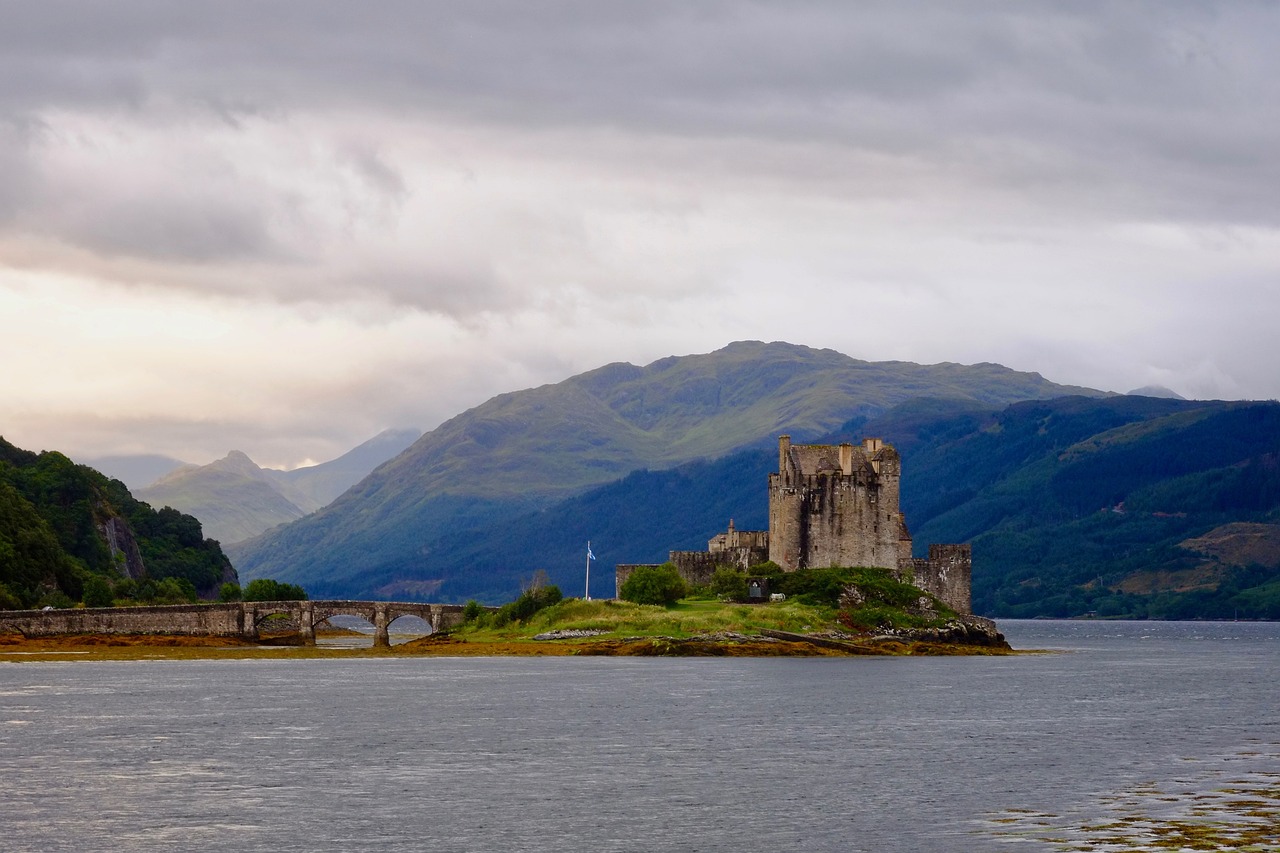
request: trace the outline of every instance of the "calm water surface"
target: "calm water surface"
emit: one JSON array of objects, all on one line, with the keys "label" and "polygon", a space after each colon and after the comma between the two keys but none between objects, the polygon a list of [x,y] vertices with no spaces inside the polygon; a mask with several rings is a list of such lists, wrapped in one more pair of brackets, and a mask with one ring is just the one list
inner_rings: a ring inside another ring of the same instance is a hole
[{"label": "calm water surface", "polygon": [[1119,798],[1146,797],[1152,809],[1176,810],[1227,785],[1262,783],[1280,773],[1280,625],[1247,623],[1001,622],[1016,647],[1061,649],[1069,653],[997,658],[863,659],[413,659],[0,663],[0,851],[178,850],[701,851],[1044,851],[1067,849],[1053,840],[1109,813]]}]

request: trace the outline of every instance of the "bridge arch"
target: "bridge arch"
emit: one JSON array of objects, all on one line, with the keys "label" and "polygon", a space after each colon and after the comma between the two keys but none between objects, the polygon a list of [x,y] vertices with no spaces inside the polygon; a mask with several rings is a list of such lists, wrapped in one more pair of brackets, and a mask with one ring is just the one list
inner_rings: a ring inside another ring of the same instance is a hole
[{"label": "bridge arch", "polygon": [[409,615],[418,617],[427,622],[432,633],[461,624],[461,605],[448,605],[406,602],[375,602],[359,601],[319,600],[308,602],[300,602],[299,622],[305,643],[311,645],[315,643],[315,626],[331,616],[348,615],[365,619],[374,626],[374,647],[390,647],[390,624],[400,617]]}]

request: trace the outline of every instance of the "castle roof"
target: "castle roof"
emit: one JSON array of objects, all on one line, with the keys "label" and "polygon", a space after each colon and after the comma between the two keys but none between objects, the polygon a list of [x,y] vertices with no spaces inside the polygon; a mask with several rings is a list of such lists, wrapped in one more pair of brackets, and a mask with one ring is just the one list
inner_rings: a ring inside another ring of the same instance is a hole
[{"label": "castle roof", "polygon": [[[840,460],[840,447],[835,445],[790,445],[790,457],[797,473],[801,477],[821,474],[842,473],[843,469]],[[863,448],[859,446],[852,446],[853,470],[865,469],[872,471],[868,457]]]}]

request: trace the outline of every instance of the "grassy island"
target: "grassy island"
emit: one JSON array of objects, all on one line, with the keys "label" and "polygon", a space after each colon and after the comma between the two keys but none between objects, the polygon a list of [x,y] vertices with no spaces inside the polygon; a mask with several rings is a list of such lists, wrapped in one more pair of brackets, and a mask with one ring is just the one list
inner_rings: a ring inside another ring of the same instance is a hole
[{"label": "grassy island", "polygon": [[728,602],[706,597],[683,597],[667,607],[616,600],[587,601],[579,599],[561,600],[518,620],[475,619],[446,634],[408,643],[417,649],[437,648],[442,653],[531,654],[750,656],[962,654],[1002,654],[1011,651],[1000,635],[972,617],[960,617],[914,587],[893,582],[908,600],[895,605],[860,583],[861,602],[842,606],[822,602],[823,593],[758,604]]},{"label": "grassy island", "polygon": [[752,603],[723,600],[713,589],[676,590],[684,595],[663,605],[617,600],[562,599],[557,587],[535,585],[516,600],[494,611],[470,603],[465,610],[466,621],[454,629],[380,649],[301,646],[298,635],[264,637],[262,644],[208,637],[89,635],[26,640],[18,635],[0,636],[0,660],[91,658],[116,659],[262,656],[263,652],[306,657],[544,655],[717,656],[986,655],[1011,652],[991,621],[955,613],[935,598],[879,569],[829,569],[791,573],[776,584],[790,590],[784,600]]}]

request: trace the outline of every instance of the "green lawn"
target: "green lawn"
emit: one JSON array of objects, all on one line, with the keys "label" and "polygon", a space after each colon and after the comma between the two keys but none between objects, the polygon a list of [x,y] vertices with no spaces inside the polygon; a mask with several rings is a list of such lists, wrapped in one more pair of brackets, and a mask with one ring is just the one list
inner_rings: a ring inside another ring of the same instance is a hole
[{"label": "green lawn", "polygon": [[478,641],[489,640],[502,641],[528,638],[540,633],[557,630],[602,630],[618,637],[641,636],[664,636],[680,638],[720,632],[755,634],[764,629],[809,633],[837,627],[832,609],[811,606],[792,601],[753,605],[727,603],[711,600],[685,599],[670,608],[610,600],[585,601],[580,599],[568,599],[538,612],[526,622],[509,624],[501,628],[464,626],[453,632],[461,638]]}]

